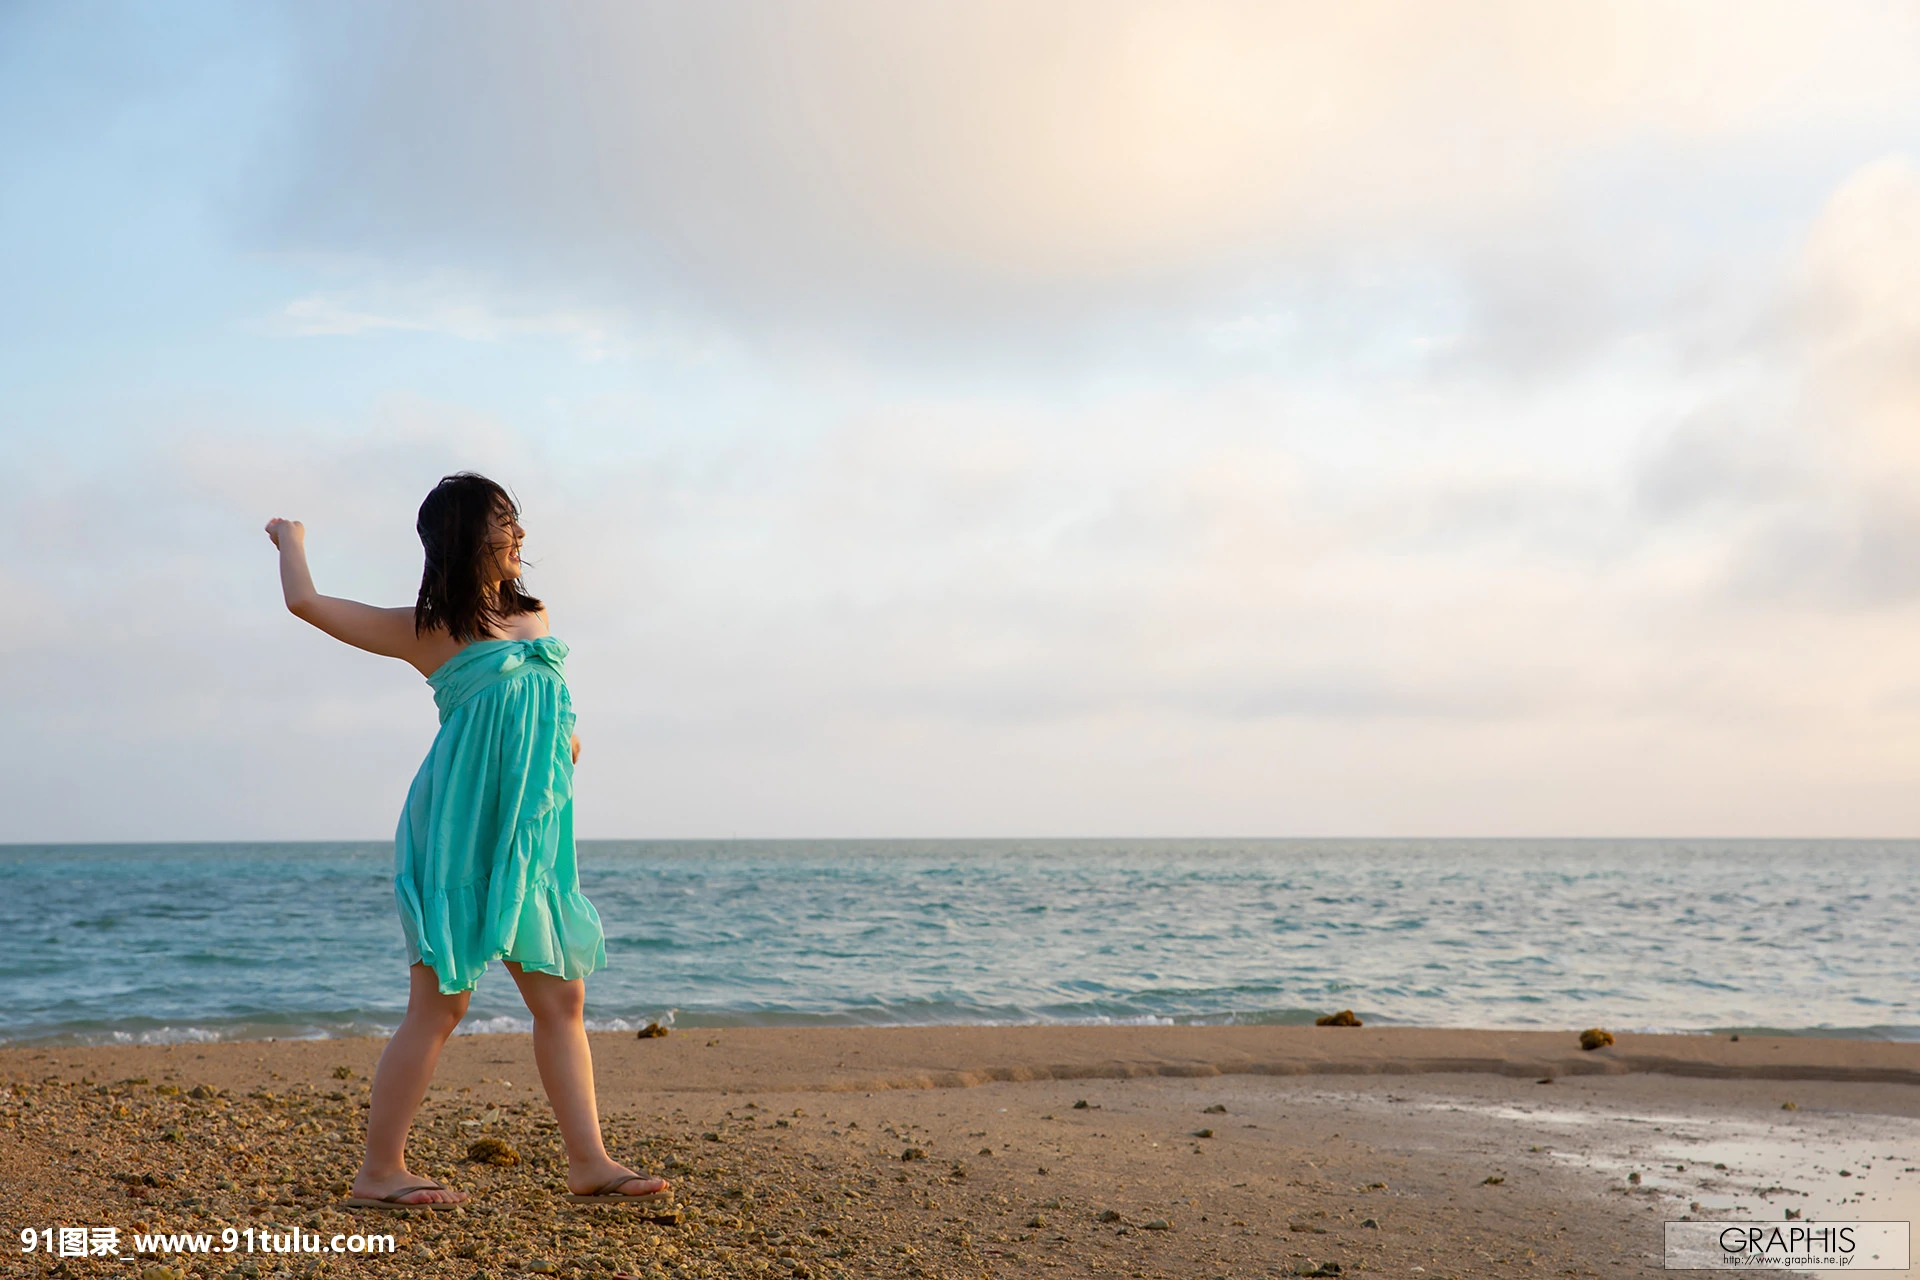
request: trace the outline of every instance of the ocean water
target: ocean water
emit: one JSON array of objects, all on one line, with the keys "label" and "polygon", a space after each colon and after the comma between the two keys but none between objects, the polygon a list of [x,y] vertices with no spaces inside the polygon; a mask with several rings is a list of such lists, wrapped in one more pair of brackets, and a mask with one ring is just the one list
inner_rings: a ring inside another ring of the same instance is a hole
[{"label": "ocean water", "polygon": [[[620,1030],[660,1017],[684,1026],[979,1023],[1301,1023],[1348,1006],[1370,1024],[1710,1031],[1740,1028],[1920,1040],[1920,842],[1064,840],[1053,841],[583,841],[581,882],[606,924],[609,967],[588,980],[588,1025]],[[387,843],[0,846],[0,1042],[116,1043],[380,1034],[397,1024],[408,988]],[[529,1027],[509,975],[496,964],[482,980],[463,1029],[480,1033]]]}]

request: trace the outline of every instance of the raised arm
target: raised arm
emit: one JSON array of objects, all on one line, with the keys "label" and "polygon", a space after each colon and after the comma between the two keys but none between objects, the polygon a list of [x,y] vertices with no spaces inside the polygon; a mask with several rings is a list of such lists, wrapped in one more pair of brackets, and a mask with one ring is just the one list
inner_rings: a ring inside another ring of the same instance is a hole
[{"label": "raised arm", "polygon": [[321,595],[315,590],[304,552],[304,526],[301,522],[275,518],[267,523],[266,532],[278,550],[280,575],[286,607],[296,616],[341,641],[370,652],[416,663],[422,645],[415,633],[412,608],[381,608],[349,600]]}]

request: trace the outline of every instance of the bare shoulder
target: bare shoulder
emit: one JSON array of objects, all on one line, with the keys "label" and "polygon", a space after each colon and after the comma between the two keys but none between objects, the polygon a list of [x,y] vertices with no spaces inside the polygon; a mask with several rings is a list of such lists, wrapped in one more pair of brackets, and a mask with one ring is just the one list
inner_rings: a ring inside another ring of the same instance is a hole
[{"label": "bare shoulder", "polygon": [[407,656],[407,660],[423,675],[430,676],[465,646],[463,642],[454,640],[443,627],[435,626],[418,634],[415,644],[415,652]]}]

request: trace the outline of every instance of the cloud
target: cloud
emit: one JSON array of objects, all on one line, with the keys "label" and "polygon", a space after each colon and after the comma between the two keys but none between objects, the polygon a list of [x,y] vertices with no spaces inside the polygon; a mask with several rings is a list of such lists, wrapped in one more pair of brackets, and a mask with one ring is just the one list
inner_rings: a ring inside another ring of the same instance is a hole
[{"label": "cloud", "polygon": [[1807,411],[1829,442],[1866,451],[1861,463],[1876,470],[1891,467],[1920,480],[1920,298],[1920,171],[1911,155],[1890,154],[1860,168],[1835,192],[1816,224],[1801,259],[1779,325],[1783,341],[1797,349],[1809,380]]},{"label": "cloud", "polygon": [[[395,396],[359,424],[170,424],[115,467],[15,484],[7,498],[42,541],[6,581],[42,620],[7,651],[44,677],[7,695],[20,744],[6,760],[9,797],[67,796],[97,769],[111,769],[130,825],[88,835],[380,835],[433,727],[417,675],[330,642],[280,613],[261,521],[275,513],[305,517],[322,589],[390,604],[410,599],[419,566],[411,511],[439,473],[472,465],[515,483],[533,536],[534,582],[575,651],[570,670],[593,765],[582,829],[595,834],[1229,830],[1597,830],[1756,829],[1746,787],[1771,778],[1781,814],[1823,790],[1793,770],[1808,750],[1853,760],[1848,734],[1913,722],[1907,636],[1783,598],[1761,619],[1698,586],[1725,578],[1728,537],[1745,529],[1681,502],[1678,528],[1707,563],[1662,544],[1609,476],[1557,475],[1516,465],[1407,465],[1354,477],[1250,429],[1277,413],[1273,402],[1212,403],[1175,433],[1156,399],[1106,401],[1068,413],[1004,401],[875,397],[807,437],[720,442],[694,434],[636,430],[624,455],[581,467],[567,442],[447,403]],[[194,591],[192,625],[180,625],[181,583]]]},{"label": "cloud", "polygon": [[1751,421],[1724,407],[1712,415],[1696,415],[1672,430],[1639,460],[1633,480],[1635,500],[1640,510],[1655,520],[1710,519],[1792,503],[1805,494],[1815,456],[1809,440],[1775,422]]},{"label": "cloud", "polygon": [[571,343],[584,360],[604,359],[626,327],[621,317],[581,311],[504,311],[489,289],[415,281],[406,285],[318,292],[292,300],[262,326],[269,332],[294,337],[353,336],[382,331],[404,331],[439,334],[473,342],[498,343],[520,337],[552,337]]},{"label": "cloud", "polygon": [[1920,171],[1909,156],[1894,153],[1865,164],[1843,181],[1824,206],[1741,354],[1764,372],[1666,435],[1642,460],[1635,478],[1636,501],[1655,520],[1704,522],[1724,533],[1722,566],[1711,588],[1751,610],[1907,610],[1920,594],[1920,452],[1920,237]]},{"label": "cloud", "polygon": [[[1588,9],[1491,2],[1449,6],[1265,4],[831,4],[773,13],[760,6],[590,3],[536,12],[508,4],[333,7],[301,10],[294,113],[261,171],[269,179],[249,225],[259,244],[534,281],[644,312],[662,304],[793,339],[923,337],[952,355],[968,343],[1065,342],[1170,306],[1217,312],[1301,261],[1369,257],[1405,244],[1487,279],[1477,295],[1495,339],[1530,344],[1522,354],[1563,358],[1591,328],[1535,324],[1573,289],[1603,300],[1627,275],[1619,244],[1591,244],[1608,258],[1569,276],[1569,254],[1505,250],[1528,218],[1563,216],[1593,166],[1652,137],[1678,154],[1774,136],[1816,113],[1831,128],[1913,110],[1914,18],[1900,10],[1863,5],[1800,11],[1731,4],[1627,4]],[[1678,207],[1686,183],[1657,197]]]}]

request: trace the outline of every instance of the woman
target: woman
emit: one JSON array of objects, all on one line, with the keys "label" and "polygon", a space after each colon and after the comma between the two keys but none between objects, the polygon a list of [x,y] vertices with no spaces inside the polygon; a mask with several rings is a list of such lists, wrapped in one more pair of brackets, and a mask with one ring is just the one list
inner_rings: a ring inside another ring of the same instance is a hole
[{"label": "woman", "polygon": [[620,1166],[607,1155],[599,1127],[589,1047],[583,1023],[585,975],[605,965],[603,934],[595,908],[579,893],[572,826],[572,772],[580,750],[563,670],[566,646],[550,635],[548,610],[521,586],[523,528],[507,491],[485,477],[465,472],[442,479],[421,505],[416,526],[425,551],[425,571],[414,607],[382,608],[317,594],[305,561],[303,524],[276,518],[265,527],[279,554],[284,600],[293,614],[350,645],[412,664],[434,688],[442,726],[410,789],[397,833],[395,892],[412,963],[408,1012],[381,1057],[372,1088],[365,1157],[346,1205],[373,1208],[448,1208],[467,1196],[407,1171],[405,1139],[445,1043],[466,1011],[472,988],[491,959],[503,959],[533,1016],[535,1060],[566,1146],[571,1199],[661,1204],[673,1196],[667,1181]]}]

